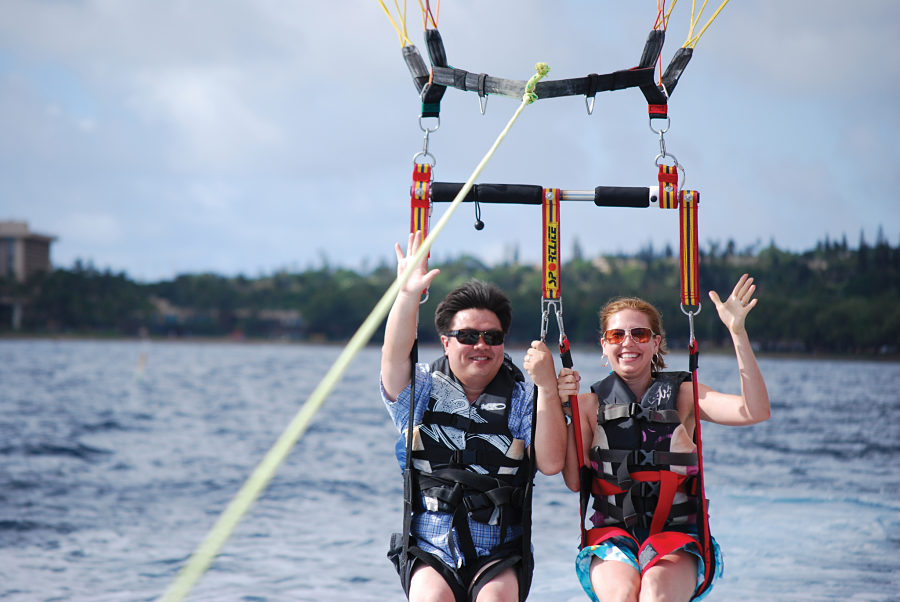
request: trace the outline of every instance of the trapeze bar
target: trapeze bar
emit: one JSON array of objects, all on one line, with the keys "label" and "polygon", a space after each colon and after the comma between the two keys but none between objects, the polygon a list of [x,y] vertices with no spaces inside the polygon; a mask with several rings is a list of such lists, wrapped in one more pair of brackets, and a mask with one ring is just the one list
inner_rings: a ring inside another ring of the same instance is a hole
[{"label": "trapeze bar", "polygon": [[[566,201],[587,201],[601,207],[628,207],[639,208],[648,207],[652,204],[658,204],[658,187],[625,187],[599,186],[592,190],[562,190],[560,199]],[[536,185],[490,184],[475,184],[462,201],[480,203],[542,205],[544,188]],[[432,201],[436,203],[452,202],[463,187],[463,183],[433,182],[432,187]]]}]

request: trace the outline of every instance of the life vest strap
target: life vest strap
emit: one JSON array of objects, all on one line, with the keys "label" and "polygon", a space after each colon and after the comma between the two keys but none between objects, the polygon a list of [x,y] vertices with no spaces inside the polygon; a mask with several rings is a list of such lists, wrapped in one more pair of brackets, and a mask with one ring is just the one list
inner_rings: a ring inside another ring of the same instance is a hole
[{"label": "life vest strap", "polygon": [[412,458],[424,460],[442,465],[457,466],[477,465],[486,466],[493,466],[519,469],[521,461],[507,456],[497,450],[444,450],[438,449],[429,451],[417,450],[412,452]]},{"label": "life vest strap", "polygon": [[598,423],[602,424],[612,420],[626,418],[636,418],[652,422],[673,424],[671,423],[680,423],[681,420],[678,414],[677,410],[658,410],[651,408],[647,408],[636,402],[625,404],[605,404],[602,410],[602,416],[598,416]]},{"label": "life vest strap", "polygon": [[590,457],[593,461],[626,464],[630,467],[663,466],[697,466],[696,452],[672,452],[660,450],[625,450],[592,448],[589,452]]}]

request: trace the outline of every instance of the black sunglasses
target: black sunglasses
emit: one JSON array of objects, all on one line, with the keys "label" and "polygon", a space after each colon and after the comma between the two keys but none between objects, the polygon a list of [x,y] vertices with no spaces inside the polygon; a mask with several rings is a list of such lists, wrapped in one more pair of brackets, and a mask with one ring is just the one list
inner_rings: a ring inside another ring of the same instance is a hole
[{"label": "black sunglasses", "polygon": [[503,344],[505,336],[502,330],[494,330],[480,331],[473,329],[462,329],[445,332],[444,335],[450,337],[454,337],[462,344],[469,345],[473,345],[477,344],[480,337],[484,339],[485,344],[492,346],[497,346]]}]

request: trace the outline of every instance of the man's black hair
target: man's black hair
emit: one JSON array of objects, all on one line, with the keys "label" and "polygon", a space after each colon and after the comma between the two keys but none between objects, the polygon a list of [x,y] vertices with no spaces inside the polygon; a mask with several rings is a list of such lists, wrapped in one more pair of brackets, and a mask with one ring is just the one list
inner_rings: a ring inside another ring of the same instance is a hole
[{"label": "man's black hair", "polygon": [[498,317],[503,332],[508,334],[511,323],[512,311],[510,300],[500,288],[493,284],[477,280],[472,280],[463,284],[447,294],[435,310],[435,326],[438,333],[442,334],[449,331],[454,316],[460,311],[467,309],[483,309],[491,311]]}]

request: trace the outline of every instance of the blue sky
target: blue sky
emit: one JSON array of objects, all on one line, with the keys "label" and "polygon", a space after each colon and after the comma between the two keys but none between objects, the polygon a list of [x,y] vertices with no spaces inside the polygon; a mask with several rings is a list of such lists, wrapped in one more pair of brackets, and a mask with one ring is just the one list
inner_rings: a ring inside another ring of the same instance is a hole
[{"label": "blue sky", "polygon": [[[320,3],[158,0],[42,2],[5,0],[0,27],[0,219],[27,220],[34,231],[58,236],[51,258],[65,268],[80,258],[148,282],[204,271],[252,276],[329,264],[364,269],[393,258],[392,243],[405,237],[412,156],[422,148],[418,101],[395,34],[376,0]],[[900,244],[900,120],[896,111],[900,73],[900,4],[890,0],[809,3],[733,0],[704,35],[670,102],[671,125],[665,144],[686,168],[686,185],[701,191],[700,238],[703,245],[733,239],[740,249],[773,241],[780,247],[802,252],[825,238],[874,241],[880,228],[892,245]],[[655,2],[565,2],[444,0],[439,22],[450,64],[471,71],[527,80],[538,60],[551,65],[551,78],[577,77],[635,66],[655,15]],[[648,128],[645,101],[636,89],[598,95],[593,115],[587,116],[583,98],[546,99],[528,107],[478,181],[584,189],[602,185],[646,186],[654,184],[658,139]],[[587,203],[562,204],[562,259],[576,241],[587,256],[677,245],[677,214],[656,209],[599,209]],[[476,96],[449,89],[442,104],[440,129],[429,140],[438,181],[465,181],[519,103],[492,96],[482,117]],[[537,207],[482,206],[485,229],[476,233],[472,206],[463,205],[434,246],[437,259],[469,252],[491,263],[517,252],[523,261],[539,261],[540,217]],[[682,0],[673,13],[663,55],[665,62],[686,37],[690,3]],[[410,2],[410,37],[424,53],[417,4]]]}]

